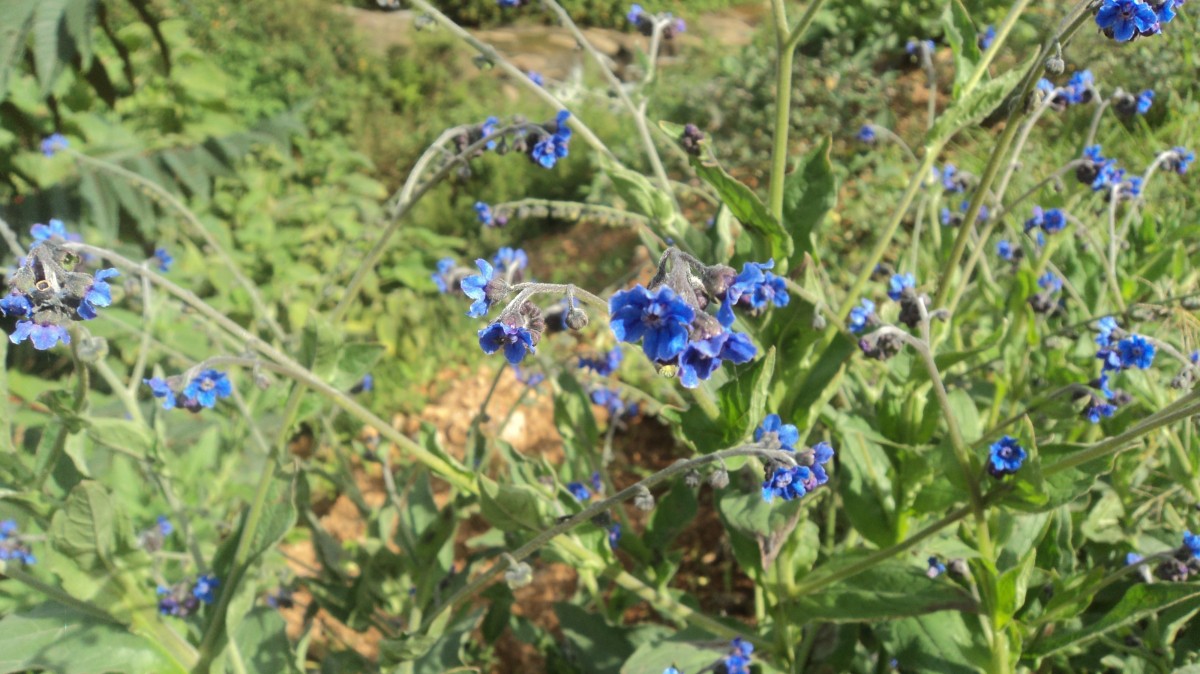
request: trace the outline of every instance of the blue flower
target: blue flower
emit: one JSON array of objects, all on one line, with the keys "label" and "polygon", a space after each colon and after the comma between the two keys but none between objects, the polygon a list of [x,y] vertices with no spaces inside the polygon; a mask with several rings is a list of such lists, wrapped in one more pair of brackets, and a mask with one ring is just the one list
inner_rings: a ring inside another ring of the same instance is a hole
[{"label": "blue flower", "polygon": [[1172,155],[1166,159],[1164,164],[1167,169],[1183,176],[1187,173],[1189,166],[1195,159],[1195,154],[1186,148],[1182,147],[1176,147],[1172,149]]},{"label": "blue flower", "polygon": [[688,326],[695,317],[694,310],[665,285],[652,292],[638,284],[632,289],[616,293],[610,300],[610,325],[618,340],[633,343],[642,340],[643,350],[646,356],[653,361],[669,362],[683,351],[688,339]]},{"label": "blue flower", "polygon": [[1139,554],[1135,552],[1128,552],[1125,558],[1125,564],[1129,566],[1141,563],[1144,558]]},{"label": "blue flower", "polygon": [[[766,416],[760,426],[756,428],[754,435],[754,442],[765,442],[769,444],[777,443],[784,449],[795,452],[795,446],[799,441],[799,435],[797,427],[791,424],[783,424],[780,415],[772,413]],[[832,448],[829,448],[829,456],[832,457]]]},{"label": "blue flower", "polygon": [[14,290],[7,296],[0,300],[0,315],[10,315],[16,317],[23,317],[31,315],[34,311],[33,306],[28,297]]},{"label": "blue flower", "polygon": [[159,515],[156,520],[157,527],[162,536],[169,536],[174,530],[173,525],[165,515]]},{"label": "blue flower", "polygon": [[748,336],[743,333],[733,333],[725,331],[703,340],[692,341],[687,344],[679,359],[681,384],[686,388],[696,388],[701,380],[708,380],[724,359],[736,364],[748,362],[756,354],[756,349]]},{"label": "blue flower", "polygon": [[505,357],[509,363],[516,364],[522,361],[526,354],[536,352],[532,333],[525,327],[499,321],[490,324],[478,332],[479,343],[485,354],[492,354],[503,348]]},{"label": "blue flower", "polygon": [[1095,341],[1098,346],[1107,347],[1111,345],[1111,337],[1113,331],[1120,328],[1116,320],[1110,316],[1100,318],[1097,324],[1098,335],[1096,336]]},{"label": "blue flower", "polygon": [[365,392],[369,392],[373,390],[374,382],[373,375],[368,373],[363,376],[361,380],[353,385],[350,389],[350,394],[359,394]]},{"label": "blue flower", "polygon": [[522,370],[519,365],[512,365],[516,379],[530,387],[536,387],[545,380],[545,375],[539,372],[526,372]]},{"label": "blue flower", "polygon": [[862,126],[857,135],[858,140],[865,143],[875,143],[877,136],[873,126],[869,124]]},{"label": "blue flower", "polygon": [[851,332],[857,334],[863,331],[869,324],[874,317],[875,305],[873,301],[863,298],[860,305],[850,310],[848,326]]},{"label": "blue flower", "polygon": [[1145,114],[1148,112],[1152,105],[1155,94],[1153,90],[1146,89],[1139,93],[1136,99],[1136,110],[1138,114]]},{"label": "blue flower", "polygon": [[1185,530],[1185,533],[1183,537],[1183,545],[1185,546],[1195,559],[1200,559],[1200,535],[1192,534],[1189,530]]},{"label": "blue flower", "polygon": [[18,526],[15,520],[8,519],[6,520],[0,521],[0,542],[7,540],[10,536],[15,536],[18,531]]},{"label": "blue flower", "polygon": [[1005,434],[999,441],[991,444],[987,469],[990,474],[997,478],[1016,473],[1020,468],[1027,455],[1024,449],[1018,444],[1017,440]]},{"label": "blue flower", "polygon": [[1110,347],[1098,350],[1096,357],[1102,361],[1102,372],[1122,371],[1124,365],[1119,352],[1116,348]]},{"label": "blue flower", "polygon": [[996,32],[993,26],[988,25],[983,32],[978,37],[978,45],[981,51],[986,51],[993,43],[996,36]]},{"label": "blue flower", "polygon": [[611,549],[615,551],[618,547],[619,541],[621,537],[621,525],[618,523],[614,523],[609,528],[607,537]]},{"label": "blue flower", "polygon": [[143,379],[143,383],[149,386],[154,397],[164,399],[163,405],[163,409],[172,409],[176,407],[176,395],[164,379],[156,377],[148,379]]},{"label": "blue flower", "polygon": [[547,169],[553,168],[558,160],[568,156],[569,142],[572,133],[566,123],[570,116],[569,111],[563,110],[558,113],[556,120],[556,131],[538,140],[530,149],[530,156],[532,160]]},{"label": "blue flower", "polygon": [[1039,287],[1050,293],[1055,293],[1061,290],[1063,283],[1062,279],[1058,277],[1053,271],[1047,271],[1037,281]]},{"label": "blue flower", "polygon": [[637,24],[644,15],[644,10],[640,4],[633,4],[626,16],[627,20],[631,23]]},{"label": "blue flower", "polygon": [[928,557],[928,565],[927,576],[932,579],[937,577],[946,572],[946,566],[935,556]]},{"label": "blue flower", "polygon": [[525,269],[528,265],[528,258],[527,254],[523,249],[517,248],[501,247],[492,260],[492,263],[498,272],[504,274],[508,274]]},{"label": "blue flower", "polygon": [[593,471],[592,475],[590,476],[590,480],[594,491],[598,493],[602,491],[602,479],[599,471]]},{"label": "blue flower", "polygon": [[579,367],[582,369],[590,369],[600,376],[609,376],[618,369],[623,357],[623,353],[620,347],[616,346],[607,353],[603,359],[579,358]]},{"label": "blue flower", "polygon": [[527,75],[532,82],[539,86],[544,86],[544,78],[539,72],[533,71],[528,71]]},{"label": "blue flower", "polygon": [[1067,221],[1065,213],[1060,209],[1055,208],[1045,212],[1042,228],[1046,233],[1051,234],[1061,231],[1066,227]]},{"label": "blue flower", "polygon": [[69,141],[62,135],[57,132],[41,140],[40,146],[40,150],[45,157],[53,157],[57,152],[69,148]]},{"label": "blue flower", "polygon": [[450,287],[449,272],[454,269],[456,263],[453,258],[443,258],[437,262],[437,272],[430,276],[437,286],[440,293],[446,293],[450,291]]},{"label": "blue flower", "polygon": [[198,578],[192,591],[192,595],[206,604],[211,604],[215,599],[214,592],[219,585],[219,580],[214,576],[209,573]]},{"label": "blue flower", "polygon": [[567,489],[577,501],[584,502],[590,500],[592,495],[588,488],[582,482],[571,482],[566,485]]},{"label": "blue flower", "polygon": [[996,245],[996,251],[998,256],[1002,259],[1010,262],[1014,260],[1014,246],[1007,240],[999,240]]},{"label": "blue flower", "polygon": [[477,215],[477,219],[485,226],[493,226],[494,222],[494,218],[490,207],[486,202],[478,201],[473,205]]},{"label": "blue flower", "polygon": [[1117,409],[1115,405],[1093,397],[1085,407],[1081,414],[1092,423],[1096,424],[1100,422],[1102,418],[1108,418],[1113,416]]},{"label": "blue flower", "polygon": [[232,396],[233,388],[225,373],[212,369],[204,369],[182,390],[182,395],[185,399],[184,406],[191,408],[197,407],[214,408],[218,399],[225,398]]},{"label": "blue flower", "polygon": [[[489,116],[480,127],[481,138],[485,138],[496,133],[497,128],[499,121],[495,116]],[[497,147],[497,141],[495,139],[487,141],[485,145],[486,149],[493,150]],[[475,207],[478,209],[478,202]]]},{"label": "blue flower", "polygon": [[56,237],[63,240],[70,241],[78,241],[82,238],[77,234],[73,233],[67,231],[63,222],[58,219],[51,219],[48,224],[35,224],[31,227],[30,232],[34,239],[35,243],[52,239]]},{"label": "blue flower", "polygon": [[724,327],[729,327],[734,321],[732,306],[743,301],[755,310],[762,310],[771,304],[781,307],[788,306],[790,299],[784,279],[768,271],[774,267],[775,261],[771,259],[764,263],[747,262],[726,291],[716,317]]},{"label": "blue flower", "polygon": [[926,52],[932,54],[936,49],[935,43],[931,40],[917,41],[909,40],[906,45],[906,52],[911,55],[914,54],[923,47]]},{"label": "blue flower", "polygon": [[1085,103],[1090,100],[1094,85],[1094,76],[1090,70],[1084,70],[1075,72],[1068,81],[1067,85],[1064,92],[1068,104],[1076,104]]},{"label": "blue flower", "polygon": [[157,267],[160,272],[165,273],[169,272],[174,260],[173,256],[170,255],[166,248],[160,247],[155,250],[153,257],[157,262]]},{"label": "blue flower", "polygon": [[776,496],[786,501],[803,497],[807,492],[805,485],[813,476],[811,470],[805,466],[793,466],[789,467],[777,467],[769,478],[764,481],[762,488],[763,501],[770,503]]},{"label": "blue flower", "polygon": [[958,178],[958,168],[953,164],[947,164],[942,170],[942,183],[944,188],[947,192],[954,193],[965,191],[965,182],[960,178]]},{"label": "blue flower", "polygon": [[1159,31],[1158,18],[1153,9],[1140,0],[1105,0],[1096,15],[1096,24],[1110,37],[1120,42],[1129,41],[1139,34],[1151,35]]},{"label": "blue flower", "polygon": [[464,278],[460,284],[463,291],[468,297],[475,300],[466,314],[471,317],[480,317],[485,316],[494,300],[488,297],[487,287],[495,279],[495,273],[491,264],[484,260],[477,258],[476,263],[481,273]]},{"label": "blue flower", "polygon": [[1157,18],[1160,25],[1171,22],[1176,17],[1175,6],[1182,5],[1184,0],[1166,0],[1153,7]]},{"label": "blue flower", "polygon": [[1134,334],[1118,342],[1117,346],[1124,369],[1135,367],[1141,369],[1147,369],[1152,366],[1156,351],[1156,347],[1142,336]]},{"label": "blue flower", "polygon": [[662,674],[681,674],[680,670],[673,666],[669,666],[664,670]]},{"label": "blue flower", "polygon": [[37,350],[47,350],[54,347],[60,341],[65,345],[69,345],[71,341],[70,335],[66,328],[61,325],[37,323],[27,320],[17,322],[15,329],[8,339],[14,344],[18,344],[28,338]]},{"label": "blue flower", "polygon": [[915,289],[915,276],[911,273],[907,273],[901,274],[897,273],[892,275],[889,281],[888,298],[898,302],[906,289]]},{"label": "blue flower", "polygon": [[84,320],[91,320],[97,317],[96,307],[106,307],[111,305],[112,298],[110,286],[106,280],[119,275],[119,271],[114,268],[96,271],[91,285],[86,292],[77,309],[78,315]]}]

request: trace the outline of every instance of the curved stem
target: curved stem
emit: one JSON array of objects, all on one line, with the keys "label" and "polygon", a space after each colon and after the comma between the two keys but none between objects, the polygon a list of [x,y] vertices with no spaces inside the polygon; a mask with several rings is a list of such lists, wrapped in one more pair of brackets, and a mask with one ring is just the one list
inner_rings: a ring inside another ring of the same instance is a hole
[{"label": "curved stem", "polygon": [[1043,475],[1049,476],[1111,454],[1115,454],[1151,431],[1200,413],[1200,391],[1193,391],[1157,413],[1148,417],[1123,433],[1104,440],[1076,454],[1043,468]]}]

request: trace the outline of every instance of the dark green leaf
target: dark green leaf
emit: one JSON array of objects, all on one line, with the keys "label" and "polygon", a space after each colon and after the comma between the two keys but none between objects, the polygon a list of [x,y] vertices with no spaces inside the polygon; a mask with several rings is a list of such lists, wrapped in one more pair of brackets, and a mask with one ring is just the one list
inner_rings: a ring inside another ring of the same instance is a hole
[{"label": "dark green leaf", "polygon": [[968,13],[959,0],[950,0],[942,16],[942,21],[945,37],[954,55],[955,65],[955,76],[953,94],[955,101],[959,98],[963,87],[969,79],[982,57],[977,38],[977,31]]},{"label": "dark green leaf", "polygon": [[1032,643],[1027,650],[1028,654],[1038,657],[1049,655],[1074,645],[1080,645],[1114,630],[1184,602],[1200,602],[1200,583],[1158,583],[1152,584],[1136,584],[1129,588],[1119,602],[1101,619],[1081,629],[1070,631],[1060,630],[1048,638]]},{"label": "dark green leaf", "polygon": [[664,551],[681,532],[690,525],[698,510],[697,494],[681,480],[677,480],[672,483],[671,488],[667,495],[659,499],[655,507],[651,522],[644,535],[645,544],[653,550]]},{"label": "dark green leaf", "polygon": [[0,102],[6,98],[8,90],[8,83],[25,49],[27,38],[33,26],[34,12],[39,0],[8,0],[0,3]]},{"label": "dark green leaf", "polygon": [[955,612],[946,611],[883,623],[876,627],[888,654],[901,664],[901,671],[926,672],[937,672],[947,674],[973,674],[985,669],[989,660],[989,654],[977,626],[968,624],[972,619]]},{"label": "dark green leaf", "polygon": [[754,238],[754,257],[769,257],[777,260],[790,259],[793,249],[792,238],[783,227],[771,214],[766,206],[750,188],[728,174],[715,159],[703,160],[696,156],[691,156],[690,161],[698,176],[715,189],[724,203]]},{"label": "dark green leaf", "polygon": [[790,604],[789,612],[794,622],[801,623],[819,620],[838,622],[885,620],[950,610],[972,612],[976,610],[975,602],[965,590],[943,578],[929,579],[920,563],[886,562],[846,580],[824,587],[821,591],[800,597]]},{"label": "dark green leaf", "polygon": [[516,532],[527,530],[538,530],[544,528],[549,518],[546,498],[535,489],[527,485],[500,484],[484,476],[479,476],[481,512],[484,517],[489,523],[503,531]]},{"label": "dark green leaf", "polygon": [[682,428],[686,437],[695,444],[698,451],[706,454],[733,446],[747,435],[756,423],[760,423],[764,414],[768,388],[775,369],[775,351],[771,347],[766,355],[740,372],[717,391],[717,404],[721,415],[716,419],[710,419],[699,406],[693,405],[684,412]]},{"label": "dark green leaf", "polygon": [[554,420],[558,431],[563,440],[564,450],[568,458],[578,458],[590,456],[597,446],[599,435],[589,396],[576,379],[566,370],[556,380],[561,393],[554,398]]},{"label": "dark green leaf", "polygon": [[1029,64],[1008,70],[1005,74],[987,82],[982,83],[957,101],[940,116],[929,133],[930,142],[939,142],[948,140],[961,130],[977,124],[998,107],[1018,84]]},{"label": "dark green leaf", "polygon": [[794,241],[795,249],[791,256],[791,267],[794,268],[800,264],[806,254],[816,256],[816,242],[818,238],[818,227],[836,204],[838,187],[830,159],[831,137],[825,136],[821,142],[785,179],[783,211],[783,225]]},{"label": "dark green leaf", "polygon": [[261,606],[251,610],[244,618],[235,632],[234,639],[248,674],[283,674],[297,671],[290,657],[292,650],[286,634],[286,623],[276,610]]}]

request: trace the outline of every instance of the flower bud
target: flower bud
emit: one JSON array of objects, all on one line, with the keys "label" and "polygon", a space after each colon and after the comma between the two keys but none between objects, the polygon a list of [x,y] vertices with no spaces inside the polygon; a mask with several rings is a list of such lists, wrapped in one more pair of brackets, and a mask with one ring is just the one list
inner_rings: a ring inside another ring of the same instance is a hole
[{"label": "flower bud", "polygon": [[633,499],[634,506],[638,509],[647,512],[653,510],[655,503],[654,495],[647,488],[641,485],[638,489]]},{"label": "flower bud", "polygon": [[811,324],[814,330],[823,330],[827,327],[827,322],[823,314],[819,310],[814,310],[813,316]]},{"label": "flower bud", "polygon": [[1062,74],[1065,69],[1065,63],[1060,54],[1046,58],[1045,64],[1046,72],[1050,74],[1057,75]]},{"label": "flower bud", "polygon": [[529,564],[525,562],[520,562],[510,567],[505,573],[505,580],[510,589],[517,589],[529,585],[532,581],[532,570]]},{"label": "flower bud", "polygon": [[730,481],[729,475],[726,469],[722,468],[719,468],[712,472],[709,477],[709,484],[715,489],[722,489],[728,486]]},{"label": "flower bud", "polygon": [[700,486],[701,480],[701,476],[699,472],[693,468],[687,471],[684,476],[684,484],[690,489],[696,489]]},{"label": "flower bud", "polygon": [[586,312],[577,307],[573,307],[568,312],[565,320],[567,327],[573,330],[580,330],[586,327],[589,322],[589,318]]}]

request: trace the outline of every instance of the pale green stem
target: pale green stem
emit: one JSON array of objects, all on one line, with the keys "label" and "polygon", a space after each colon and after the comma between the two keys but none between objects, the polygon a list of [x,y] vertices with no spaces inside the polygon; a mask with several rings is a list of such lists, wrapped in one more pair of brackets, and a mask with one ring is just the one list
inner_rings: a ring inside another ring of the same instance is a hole
[{"label": "pale green stem", "polygon": [[225,266],[239,286],[246,292],[255,308],[256,315],[264,321],[276,339],[281,343],[286,343],[286,335],[279,324],[275,321],[253,282],[243,274],[239,266],[194,213],[169,191],[150,180],[121,166],[67,149],[67,152],[80,161],[116,174],[147,189],[169,206],[178,212],[194,231]]},{"label": "pale green stem", "polygon": [[1152,431],[1200,413],[1200,404],[1196,404],[1200,399],[1200,390],[1188,394],[1157,413],[1148,417],[1123,433],[1104,440],[1084,450],[1043,468],[1043,475],[1048,476],[1121,451],[1141,437]]}]

